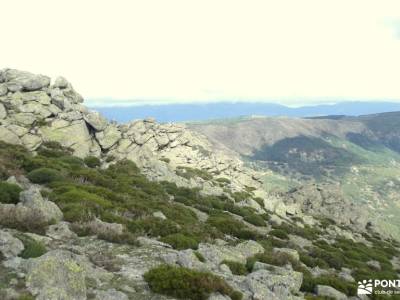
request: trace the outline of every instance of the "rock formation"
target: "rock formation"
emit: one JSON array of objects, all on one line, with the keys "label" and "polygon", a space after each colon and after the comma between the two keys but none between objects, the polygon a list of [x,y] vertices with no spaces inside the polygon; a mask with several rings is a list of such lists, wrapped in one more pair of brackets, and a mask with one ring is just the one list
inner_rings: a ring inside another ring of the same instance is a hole
[{"label": "rock formation", "polygon": [[[151,179],[173,181],[182,186],[202,186],[202,181],[198,179],[190,180],[177,176],[175,172],[176,168],[183,167],[206,170],[217,177],[230,178],[233,189],[242,190],[246,187],[261,187],[255,172],[244,168],[241,161],[220,151],[216,151],[205,137],[188,129],[184,125],[176,124],[160,124],[152,119],[138,120],[125,124],[116,124],[109,122],[97,112],[90,111],[82,105],[83,99],[65,78],[59,77],[52,83],[49,77],[11,69],[0,70],[0,139],[11,144],[20,144],[34,152],[44,141],[55,141],[73,149],[76,156],[80,157],[93,156],[118,160],[127,158],[135,162]],[[210,193],[221,193],[220,189],[208,189]]]}]

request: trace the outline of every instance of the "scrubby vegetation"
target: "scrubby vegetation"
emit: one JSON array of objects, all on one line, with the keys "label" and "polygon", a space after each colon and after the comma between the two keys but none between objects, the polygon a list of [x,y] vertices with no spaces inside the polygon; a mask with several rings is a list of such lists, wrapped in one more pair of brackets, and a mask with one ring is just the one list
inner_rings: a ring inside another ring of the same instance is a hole
[{"label": "scrubby vegetation", "polygon": [[22,190],[18,185],[0,181],[0,203],[9,204],[14,204],[18,203],[19,199],[19,195]]},{"label": "scrubby vegetation", "polygon": [[[398,275],[390,261],[393,256],[399,256],[399,244],[394,241],[386,241],[370,234],[365,234],[365,238],[370,245],[344,238],[326,240],[324,228],[334,225],[334,220],[320,219],[320,225],[313,227],[303,224],[301,219],[289,218],[280,225],[272,224],[267,228],[270,213],[260,214],[253,208],[236,206],[235,202],[252,199],[263,205],[262,199],[253,198],[251,189],[241,193],[229,193],[219,196],[203,196],[199,190],[179,187],[175,183],[149,181],[132,161],[121,161],[115,163],[106,169],[99,168],[99,161],[92,158],[80,159],[72,156],[70,150],[61,147],[56,143],[47,143],[38,149],[35,157],[21,147],[8,145],[0,142],[0,199],[1,203],[18,203],[20,188],[4,181],[10,176],[26,175],[31,181],[45,186],[44,196],[58,205],[63,212],[65,220],[72,223],[72,229],[80,235],[94,234],[84,225],[96,217],[105,222],[122,224],[125,228],[122,235],[98,234],[98,237],[112,242],[133,244],[136,236],[143,235],[156,238],[179,250],[198,248],[199,243],[212,241],[217,238],[224,239],[233,244],[246,240],[255,240],[265,248],[265,252],[249,258],[246,265],[230,261],[224,261],[233,274],[242,275],[252,271],[255,261],[277,266],[292,265],[295,270],[303,273],[304,277],[302,291],[312,293],[317,284],[327,284],[349,295],[354,295],[355,288],[353,283],[348,283],[336,275],[312,277],[309,268],[318,267],[324,269],[333,268],[337,273],[344,267],[353,270],[352,275],[356,280],[368,279],[373,272],[374,278],[395,279]],[[146,278],[153,291],[180,298],[203,299],[210,293],[218,291],[229,296],[233,299],[240,299],[240,295],[231,288],[221,279],[211,274],[193,271],[187,269],[162,266],[146,273]],[[24,236],[20,238],[25,243],[25,249],[21,256],[25,258],[37,257],[45,253],[46,249],[41,243]],[[289,255],[272,252],[276,248],[294,248],[299,251],[300,261],[295,260]],[[291,235],[299,236],[311,242],[310,246],[301,249],[292,244]],[[192,208],[208,214],[208,221],[200,221]],[[206,175],[192,170],[184,170],[186,175],[208,178]],[[371,260],[379,262],[381,269],[377,270],[365,263]],[[34,231],[35,221],[31,221],[28,227],[18,229],[23,230]],[[166,216],[166,220],[153,216],[154,212],[161,212]],[[195,251],[196,256],[201,262],[205,261],[203,256]],[[224,180],[214,180],[215,184],[229,184]]]},{"label": "scrubby vegetation", "polygon": [[198,241],[194,238],[180,233],[175,233],[177,234],[172,234],[164,237],[160,240],[162,241],[169,244],[175,249],[180,250],[192,248],[190,249],[197,249],[198,245]]},{"label": "scrubby vegetation", "polygon": [[144,276],[152,291],[181,299],[204,300],[208,299],[210,294],[218,292],[224,295],[230,296],[232,300],[241,300],[242,296],[240,292],[235,291],[222,279],[210,273],[191,270],[186,268],[182,268],[163,265],[147,272]]},{"label": "scrubby vegetation", "polygon": [[92,156],[87,156],[84,160],[84,162],[88,167],[93,168],[99,167],[101,164],[101,162],[99,158]]},{"label": "scrubby vegetation", "polygon": [[220,264],[224,264],[228,266],[232,273],[232,274],[237,275],[245,275],[249,272],[244,264],[234,261],[225,260]]},{"label": "scrubby vegetation", "polygon": [[47,252],[47,250],[45,246],[42,242],[35,240],[32,238],[26,235],[19,235],[18,238],[22,241],[24,245],[24,249],[20,254],[19,256],[25,259],[31,258],[35,258],[41,256]]},{"label": "scrubby vegetation", "polygon": [[36,169],[30,172],[27,177],[31,182],[39,184],[45,184],[50,183],[56,181],[61,181],[63,177],[61,176],[60,172],[54,169],[43,167],[45,168],[42,168]]}]

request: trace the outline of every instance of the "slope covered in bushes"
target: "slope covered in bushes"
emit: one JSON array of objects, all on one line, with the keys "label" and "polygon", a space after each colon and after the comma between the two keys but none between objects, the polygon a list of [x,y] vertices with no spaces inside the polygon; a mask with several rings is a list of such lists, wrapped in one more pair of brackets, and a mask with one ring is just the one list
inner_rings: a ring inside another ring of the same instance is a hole
[{"label": "slope covered in bushes", "polygon": [[[385,240],[373,233],[355,233],[349,228],[335,225],[334,220],[324,219],[316,220],[314,225],[307,224],[300,218],[290,217],[278,219],[271,212],[262,214],[249,207],[240,207],[236,204],[247,197],[255,199],[250,191],[245,194],[236,194],[229,191],[219,196],[205,196],[199,190],[179,187],[170,182],[152,182],[142,175],[138,167],[131,161],[123,160],[103,168],[98,160],[91,158],[82,159],[72,156],[71,151],[55,143],[46,143],[39,148],[35,156],[21,147],[0,143],[0,192],[2,203],[18,203],[18,195],[22,188],[5,181],[10,177],[24,175],[33,183],[41,184],[43,196],[56,203],[63,212],[64,218],[79,235],[92,235],[88,222],[99,219],[105,222],[122,224],[124,230],[118,235],[97,234],[100,239],[122,244],[135,244],[138,236],[147,236],[168,244],[178,250],[197,250],[201,243],[214,243],[216,239],[224,240],[227,245],[235,246],[244,241],[253,240],[263,247],[263,252],[250,257],[244,262],[226,259],[219,263],[227,265],[234,276],[246,276],[253,273],[256,262],[279,267],[289,266],[303,275],[300,291],[312,296],[317,285],[328,285],[349,296],[356,294],[356,284],[338,276],[344,267],[349,269],[354,280],[363,280],[373,274],[375,278],[398,279],[398,272],[392,264],[393,258],[400,256],[397,242],[389,239]],[[217,292],[228,295],[233,299],[240,299],[240,293],[215,274],[180,267],[162,266],[149,271],[144,277],[153,291],[180,298],[205,299],[212,293]],[[25,258],[41,256],[47,251],[45,247],[26,236],[20,236],[27,249],[20,255]],[[276,254],[275,249],[291,249],[298,253],[298,257],[288,254]],[[194,252],[199,262],[208,263],[207,259],[199,252]],[[300,245],[293,237],[307,241],[306,245]],[[191,284],[184,284],[175,278],[184,278]],[[379,266],[379,270],[367,261],[376,261]],[[323,270],[321,274],[315,274],[315,267]],[[200,213],[205,214],[206,219],[199,218]],[[333,228],[339,233],[332,235]]]}]

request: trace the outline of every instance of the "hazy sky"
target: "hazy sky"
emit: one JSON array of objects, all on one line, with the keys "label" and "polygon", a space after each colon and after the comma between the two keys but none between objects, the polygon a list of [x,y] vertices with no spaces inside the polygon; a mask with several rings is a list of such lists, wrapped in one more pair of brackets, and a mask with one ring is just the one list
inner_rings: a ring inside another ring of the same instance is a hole
[{"label": "hazy sky", "polygon": [[0,52],[0,68],[11,67],[54,76],[64,75],[86,99],[107,97],[145,101],[172,101],[263,100],[291,104],[299,104],[346,99],[356,100],[367,99],[400,100],[400,1],[370,0],[295,0],[291,1],[181,0],[125,0],[102,1],[98,0],[11,0],[0,0],[1,17]]}]

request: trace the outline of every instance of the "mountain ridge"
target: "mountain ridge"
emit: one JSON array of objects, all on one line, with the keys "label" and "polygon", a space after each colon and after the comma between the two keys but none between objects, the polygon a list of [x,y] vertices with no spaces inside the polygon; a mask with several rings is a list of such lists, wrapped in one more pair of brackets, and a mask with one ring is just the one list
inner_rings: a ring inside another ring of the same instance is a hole
[{"label": "mountain ridge", "polygon": [[[263,178],[269,170],[257,171],[241,159],[240,155],[222,144],[215,145],[204,135],[183,124],[161,124],[150,118],[123,124],[109,122],[97,112],[90,111],[82,105],[83,99],[65,78],[60,77],[53,81],[48,77],[5,68],[0,75],[0,299],[99,300],[109,299],[128,300],[165,300],[184,299],[199,300],[330,299],[358,299],[356,282],[370,277],[372,271],[377,278],[396,280],[400,274],[400,243],[390,235],[380,231],[363,208],[358,206],[343,195],[339,185],[314,183],[273,193],[264,189]],[[288,123],[287,117],[278,122]]]},{"label": "mountain ridge", "polygon": [[274,103],[253,103],[229,102],[207,103],[179,104],[145,105],[139,105],[131,106],[127,105],[119,107],[115,106],[104,107],[97,105],[89,106],[105,115],[108,119],[122,122],[127,122],[136,119],[142,119],[150,116],[161,122],[205,121],[214,119],[229,118],[254,115],[275,116],[305,117],[335,115],[345,115],[354,116],[394,111],[400,111],[400,103],[392,102],[361,102],[340,102],[336,104],[324,104],[312,106],[306,106],[294,108]]}]

